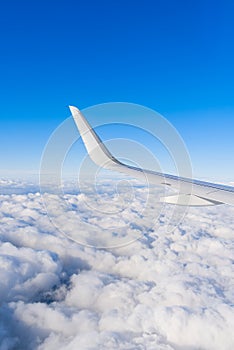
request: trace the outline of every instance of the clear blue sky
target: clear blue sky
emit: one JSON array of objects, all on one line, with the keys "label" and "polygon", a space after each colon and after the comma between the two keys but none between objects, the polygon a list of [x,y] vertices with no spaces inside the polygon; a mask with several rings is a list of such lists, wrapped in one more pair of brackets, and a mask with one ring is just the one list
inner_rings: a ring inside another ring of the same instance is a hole
[{"label": "clear blue sky", "polygon": [[169,119],[183,136],[191,155],[196,175],[234,180],[234,23],[233,19],[234,5],[233,0],[215,1],[158,0],[146,1],[120,0],[116,1],[42,0],[38,1],[24,0],[9,0],[1,2],[0,17],[1,53],[0,57],[1,75],[0,83],[1,99],[0,109],[1,123],[0,140],[1,148],[0,153],[2,174],[8,171],[37,171],[40,155],[47,139],[56,126],[70,115],[65,106],[73,104],[83,108],[104,102],[121,101],[137,103],[155,109]]}]

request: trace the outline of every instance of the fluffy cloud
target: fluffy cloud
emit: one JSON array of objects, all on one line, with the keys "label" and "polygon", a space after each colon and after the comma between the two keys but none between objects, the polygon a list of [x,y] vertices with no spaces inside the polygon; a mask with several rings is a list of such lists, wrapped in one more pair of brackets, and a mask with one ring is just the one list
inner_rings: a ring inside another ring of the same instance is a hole
[{"label": "fluffy cloud", "polygon": [[[27,349],[49,350],[58,349],[72,350],[109,349],[140,350],[219,349],[230,350],[234,348],[233,277],[233,252],[234,208],[225,205],[205,208],[191,208],[182,222],[172,232],[166,229],[174,209],[170,206],[158,207],[158,196],[143,210],[146,189],[136,186],[134,195],[123,212],[120,203],[110,191],[111,185],[101,189],[105,196],[98,198],[88,192],[76,193],[71,191],[61,197],[51,194],[46,196],[55,196],[52,208],[53,219],[61,225],[71,223],[72,230],[76,229],[79,239],[93,238],[94,232],[98,235],[98,242],[108,239],[108,232],[113,229],[121,238],[140,236],[138,240],[119,248],[101,249],[78,244],[61,234],[49,219],[36,185],[31,184],[28,189],[25,183],[20,188],[20,182],[1,180],[0,209],[0,267],[0,350]],[[59,205],[61,199],[66,205]],[[77,226],[77,212],[79,221]]]}]

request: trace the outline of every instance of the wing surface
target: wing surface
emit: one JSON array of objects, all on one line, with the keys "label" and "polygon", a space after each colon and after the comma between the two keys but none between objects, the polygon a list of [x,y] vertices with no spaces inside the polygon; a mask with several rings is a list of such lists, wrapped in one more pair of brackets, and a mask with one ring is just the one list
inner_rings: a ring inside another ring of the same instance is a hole
[{"label": "wing surface", "polygon": [[76,125],[79,131],[88,153],[93,162],[99,166],[110,170],[117,171],[141,180],[146,181],[150,184],[166,186],[178,190],[177,194],[164,197],[161,200],[167,203],[180,205],[201,206],[224,204],[234,205],[234,187],[211,183],[193,179],[185,178],[173,175],[161,173],[139,168],[125,164],[116,159],[110,152],[90,125],[79,109],[73,106],[69,106],[71,112]]}]

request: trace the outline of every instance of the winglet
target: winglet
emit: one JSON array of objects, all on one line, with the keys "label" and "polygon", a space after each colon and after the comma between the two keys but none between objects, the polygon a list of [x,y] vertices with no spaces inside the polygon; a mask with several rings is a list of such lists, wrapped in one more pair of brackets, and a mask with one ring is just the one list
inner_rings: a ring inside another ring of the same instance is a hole
[{"label": "winglet", "polygon": [[78,108],[73,106],[68,106],[71,112],[76,125],[79,131],[85,146],[90,157],[93,161],[95,163],[99,166],[106,168],[110,168],[111,164],[118,162],[112,155],[103,143],[99,137],[93,129],[89,124],[83,115]]}]

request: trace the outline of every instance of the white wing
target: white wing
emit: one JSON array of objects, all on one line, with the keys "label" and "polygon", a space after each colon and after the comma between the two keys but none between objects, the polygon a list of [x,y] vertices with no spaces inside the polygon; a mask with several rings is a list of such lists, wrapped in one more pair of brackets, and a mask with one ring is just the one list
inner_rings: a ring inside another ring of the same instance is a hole
[{"label": "white wing", "polygon": [[175,195],[164,197],[162,200],[167,203],[182,205],[199,206],[226,204],[234,205],[234,187],[210,183],[176,176],[138,168],[124,164],[116,159],[109,151],[81,113],[77,107],[69,106],[73,117],[84,143],[88,153],[93,162],[99,166],[104,168],[121,172],[144,181],[147,180],[150,184],[169,186],[178,190],[179,192]]}]

